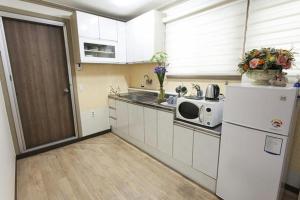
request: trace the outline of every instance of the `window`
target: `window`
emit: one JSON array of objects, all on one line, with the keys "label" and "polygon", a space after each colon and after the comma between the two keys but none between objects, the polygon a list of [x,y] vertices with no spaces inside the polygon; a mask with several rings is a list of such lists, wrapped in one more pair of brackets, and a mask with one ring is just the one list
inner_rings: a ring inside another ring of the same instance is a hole
[{"label": "window", "polygon": [[269,47],[291,49],[291,48],[299,54],[295,54],[296,64],[295,69],[300,70],[300,5],[300,1],[280,0],[275,1],[257,0],[251,0],[249,8],[249,14],[247,26],[246,41],[245,49],[250,50],[254,48]]},{"label": "window", "polygon": [[169,55],[170,66],[168,70],[168,75],[228,75],[237,74],[237,65],[243,52],[244,37],[245,25],[246,21],[247,1],[243,0],[244,1],[237,1],[224,5],[177,20],[166,24],[166,50]]}]

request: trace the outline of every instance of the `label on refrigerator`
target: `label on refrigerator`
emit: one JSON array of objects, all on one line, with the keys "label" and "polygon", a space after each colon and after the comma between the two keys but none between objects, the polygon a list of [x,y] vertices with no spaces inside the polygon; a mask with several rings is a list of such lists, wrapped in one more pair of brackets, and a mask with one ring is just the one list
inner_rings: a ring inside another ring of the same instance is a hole
[{"label": "label on refrigerator", "polygon": [[283,139],[270,136],[266,136],[265,143],[265,149],[264,147],[265,152],[275,155],[280,155],[281,153],[282,146],[283,140]]}]

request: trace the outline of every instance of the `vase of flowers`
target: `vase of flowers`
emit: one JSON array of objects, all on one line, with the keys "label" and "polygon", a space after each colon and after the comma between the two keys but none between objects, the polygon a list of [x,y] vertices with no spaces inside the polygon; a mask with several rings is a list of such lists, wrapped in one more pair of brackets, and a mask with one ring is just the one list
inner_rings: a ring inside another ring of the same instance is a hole
[{"label": "vase of flowers", "polygon": [[163,87],[163,85],[165,77],[165,73],[167,72],[166,67],[168,66],[167,61],[167,54],[164,52],[159,52],[155,54],[154,54],[150,61],[157,64],[157,65],[154,70],[154,72],[157,76],[159,81],[160,86],[158,98],[158,102],[160,103],[165,101],[165,91]]},{"label": "vase of flowers", "polygon": [[277,76],[284,76],[283,69],[290,69],[294,63],[294,53],[290,50],[279,49],[271,48],[263,48],[259,50],[256,49],[246,52],[240,63],[238,64],[239,70],[242,74],[246,73],[247,77],[254,80],[253,84],[260,85],[270,85],[269,80],[270,80]]}]

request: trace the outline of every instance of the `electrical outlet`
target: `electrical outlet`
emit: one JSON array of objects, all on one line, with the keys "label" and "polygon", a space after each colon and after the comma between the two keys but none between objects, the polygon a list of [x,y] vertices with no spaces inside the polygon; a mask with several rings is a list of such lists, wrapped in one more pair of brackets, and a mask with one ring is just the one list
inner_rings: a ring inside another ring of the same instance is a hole
[{"label": "electrical outlet", "polygon": [[91,117],[93,118],[97,117],[94,115],[96,115],[95,111],[91,111],[90,114]]}]

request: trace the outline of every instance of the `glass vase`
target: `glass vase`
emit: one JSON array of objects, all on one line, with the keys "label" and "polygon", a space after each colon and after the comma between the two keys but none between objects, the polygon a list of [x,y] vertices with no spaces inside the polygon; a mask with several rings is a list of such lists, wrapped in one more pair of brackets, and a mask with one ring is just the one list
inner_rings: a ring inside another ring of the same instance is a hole
[{"label": "glass vase", "polygon": [[160,86],[160,88],[158,96],[158,103],[161,103],[165,101],[165,91],[163,87],[164,86]]}]

